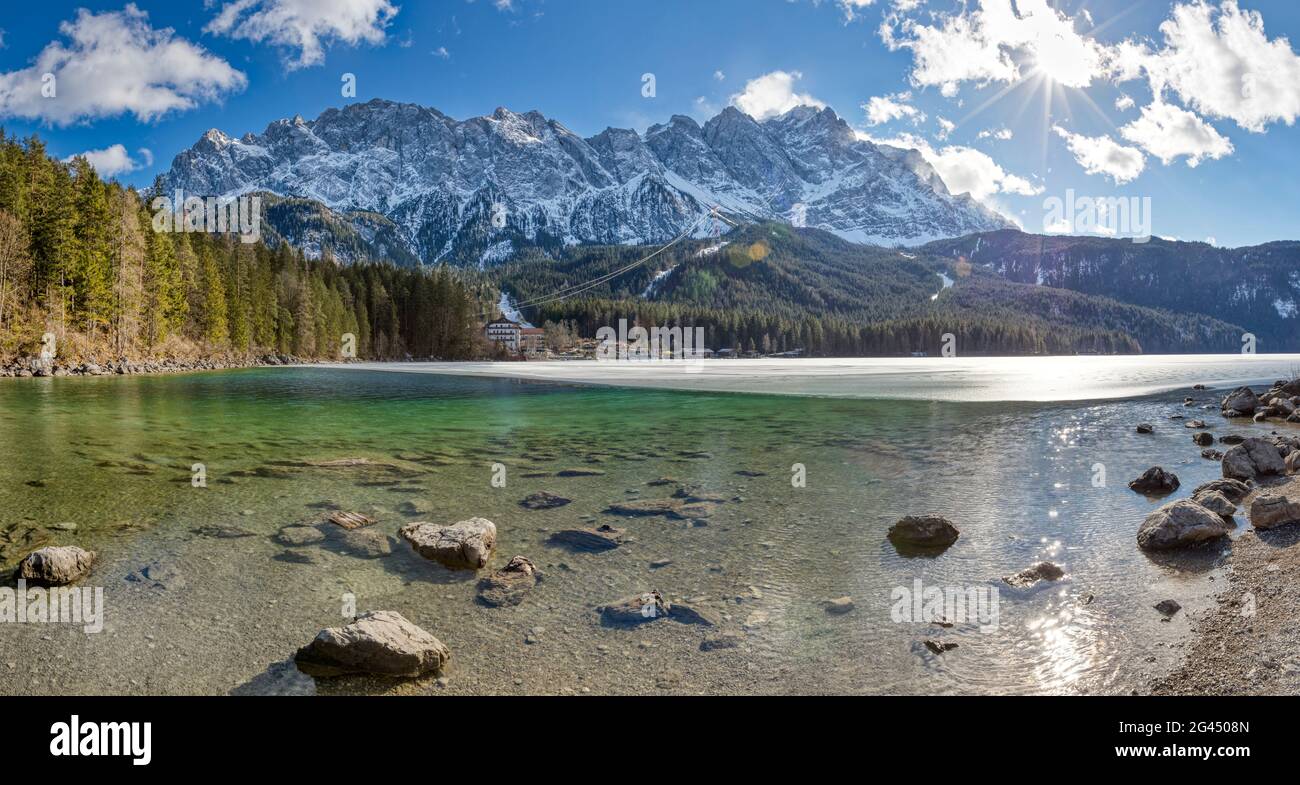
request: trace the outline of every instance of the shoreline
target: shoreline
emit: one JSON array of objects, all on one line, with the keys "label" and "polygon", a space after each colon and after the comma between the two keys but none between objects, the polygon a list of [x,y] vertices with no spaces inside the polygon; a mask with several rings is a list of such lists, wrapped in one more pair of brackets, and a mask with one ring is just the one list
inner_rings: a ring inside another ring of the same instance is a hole
[{"label": "shoreline", "polygon": [[714,393],[737,393],[867,400],[920,400],[983,403],[1086,403],[1162,394],[1201,384],[1212,390],[1262,385],[1291,376],[1291,368],[1300,367],[1300,354],[1265,355],[1034,356],[933,358],[832,358],[703,360],[679,362],[575,361],[493,362],[489,361],[393,362],[308,363],[306,367],[341,367],[358,371],[425,374],[589,386]]},{"label": "shoreline", "polygon": [[160,375],[206,371],[236,370],[253,368],[320,364],[320,361],[307,360],[294,356],[273,353],[243,357],[209,357],[193,359],[170,358],[138,360],[121,359],[101,365],[93,361],[71,362],[33,358],[16,359],[0,363],[0,378],[49,378],[90,377],[124,375]]},{"label": "shoreline", "polygon": [[[1254,529],[1248,520],[1241,525],[1248,527],[1232,544],[1224,563],[1229,585],[1219,593],[1216,606],[1191,620],[1191,637],[1182,662],[1167,675],[1150,681],[1150,695],[1300,695],[1300,628],[1296,627],[1296,609],[1300,607],[1300,525],[1293,524],[1266,530]],[[1284,492],[1293,498],[1300,497],[1300,477],[1292,477],[1284,482],[1258,486],[1242,501],[1243,512],[1260,492]]]}]

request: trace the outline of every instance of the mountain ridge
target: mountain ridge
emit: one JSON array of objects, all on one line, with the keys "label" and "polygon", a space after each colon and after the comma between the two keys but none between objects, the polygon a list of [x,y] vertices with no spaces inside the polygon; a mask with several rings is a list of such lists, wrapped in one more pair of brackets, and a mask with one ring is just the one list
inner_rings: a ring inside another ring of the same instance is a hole
[{"label": "mountain ridge", "polygon": [[489,115],[458,121],[431,107],[374,99],[324,111],[312,122],[298,116],[272,121],[261,134],[247,133],[238,138],[214,128],[177,156],[160,183],[167,191],[202,196],[233,196],[262,191],[288,198],[309,198],[338,213],[367,212],[390,218],[408,252],[426,263],[489,264],[526,246],[553,247],[581,244],[647,244],[671,240],[716,205],[722,213],[741,221],[780,220],[824,229],[852,241],[882,245],[909,245],[1009,226],[1008,220],[966,195],[953,195],[920,154],[863,140],[829,108],[799,107],[761,122],[730,106],[703,125],[681,114],[641,132],[613,127],[585,139],[535,110],[519,114],[501,106]]}]

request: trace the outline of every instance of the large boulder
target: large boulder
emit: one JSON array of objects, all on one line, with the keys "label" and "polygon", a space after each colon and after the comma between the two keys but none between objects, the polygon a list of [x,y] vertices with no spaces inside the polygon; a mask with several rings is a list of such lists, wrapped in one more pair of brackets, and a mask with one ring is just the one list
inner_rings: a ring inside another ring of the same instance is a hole
[{"label": "large boulder", "polygon": [[1145,550],[1165,550],[1188,546],[1227,535],[1231,529],[1228,523],[1219,515],[1191,500],[1183,499],[1166,504],[1146,517],[1137,534],[1138,546]]},{"label": "large boulder", "polygon": [[1239,504],[1250,492],[1250,486],[1244,482],[1238,480],[1225,478],[1206,482],[1196,487],[1193,492],[1193,498],[1207,492],[1218,492],[1235,504]]},{"label": "large boulder", "polygon": [[1192,501],[1204,507],[1214,513],[1226,519],[1232,518],[1237,510],[1237,506],[1222,493],[1218,491],[1208,490],[1197,493],[1192,497]]},{"label": "large boulder", "polygon": [[447,527],[425,522],[412,523],[402,528],[399,533],[421,556],[438,562],[452,570],[479,570],[487,564],[496,545],[497,531],[494,523],[484,518],[475,517]]},{"label": "large boulder", "polygon": [[1224,477],[1245,481],[1252,481],[1259,476],[1272,475],[1282,475],[1285,471],[1285,465],[1277,447],[1272,441],[1258,437],[1251,437],[1226,451],[1222,460],[1222,472]]},{"label": "large boulder", "polygon": [[300,670],[312,676],[327,677],[359,673],[398,677],[415,677],[440,671],[450,658],[450,650],[434,636],[412,623],[395,611],[373,611],[358,616],[355,621],[342,627],[323,629],[312,642],[295,653],[295,662]]},{"label": "large boulder", "polygon": [[478,591],[480,601],[491,607],[511,606],[520,604],[526,595],[536,584],[540,578],[540,573],[531,560],[523,556],[514,556],[506,566],[480,581]]},{"label": "large boulder", "polygon": [[1270,529],[1290,522],[1300,522],[1300,502],[1284,494],[1267,493],[1259,495],[1252,501],[1249,511],[1250,522],[1256,529]]},{"label": "large boulder", "polygon": [[953,544],[959,537],[959,531],[951,521],[939,516],[906,516],[889,528],[887,537],[899,552],[909,551],[926,552],[941,552]]},{"label": "large boulder", "polygon": [[1252,415],[1260,405],[1259,399],[1249,387],[1240,387],[1227,395],[1222,402],[1222,410],[1227,411],[1233,411],[1243,415]]},{"label": "large boulder", "polygon": [[1129,487],[1137,492],[1149,495],[1163,495],[1171,493],[1177,490],[1180,484],[1176,475],[1163,469],[1162,467],[1156,466],[1148,469],[1138,478],[1129,483]]},{"label": "large boulder", "polygon": [[19,566],[19,576],[24,579],[42,584],[60,586],[74,582],[90,571],[96,558],[96,554],[74,546],[45,547],[33,552],[23,559]]}]

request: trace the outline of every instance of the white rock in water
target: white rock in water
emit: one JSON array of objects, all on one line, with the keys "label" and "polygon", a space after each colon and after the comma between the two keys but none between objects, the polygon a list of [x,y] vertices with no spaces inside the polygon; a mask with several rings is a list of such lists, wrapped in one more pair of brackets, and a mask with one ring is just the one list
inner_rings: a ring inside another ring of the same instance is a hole
[{"label": "white rock in water", "polygon": [[400,535],[411,544],[420,555],[455,570],[479,570],[487,564],[496,545],[497,533],[495,524],[488,519],[475,517],[449,526],[442,526],[425,522],[412,523],[400,530]]},{"label": "white rock in water", "polygon": [[76,546],[44,547],[28,555],[20,564],[19,573],[22,578],[51,585],[64,585],[75,581],[87,573],[92,567],[96,557],[95,553],[86,551]]},{"label": "white rock in water", "polygon": [[409,621],[396,611],[374,611],[363,614],[347,626],[323,629],[311,643],[299,650],[295,656],[295,662],[300,670],[312,676],[329,677],[347,674],[362,673],[399,677],[416,677],[441,670],[450,658],[450,650],[434,636]]}]

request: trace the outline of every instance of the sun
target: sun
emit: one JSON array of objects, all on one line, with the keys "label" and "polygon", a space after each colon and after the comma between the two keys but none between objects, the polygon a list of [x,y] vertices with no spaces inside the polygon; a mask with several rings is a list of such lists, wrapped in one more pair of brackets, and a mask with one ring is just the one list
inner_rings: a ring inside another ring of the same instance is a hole
[{"label": "sun", "polygon": [[1031,72],[1040,75],[1054,84],[1079,89],[1088,87],[1099,71],[1099,55],[1095,46],[1091,41],[1077,36],[1069,37],[1058,34],[1048,34],[1033,42],[1031,60]]}]

